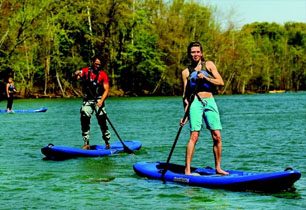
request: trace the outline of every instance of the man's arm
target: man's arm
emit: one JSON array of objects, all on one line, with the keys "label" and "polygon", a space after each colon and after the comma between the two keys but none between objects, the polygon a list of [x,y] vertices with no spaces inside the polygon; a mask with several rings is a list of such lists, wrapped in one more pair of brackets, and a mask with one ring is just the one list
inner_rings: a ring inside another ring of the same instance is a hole
[{"label": "man's arm", "polygon": [[105,91],[103,93],[100,100],[98,101],[97,106],[100,107],[101,107],[103,103],[107,97],[109,92],[109,84],[108,83],[104,83],[103,86]]},{"label": "man's arm", "polygon": [[81,72],[81,70],[77,70],[76,72],[75,70],[75,73],[77,80],[81,79],[82,70]]}]

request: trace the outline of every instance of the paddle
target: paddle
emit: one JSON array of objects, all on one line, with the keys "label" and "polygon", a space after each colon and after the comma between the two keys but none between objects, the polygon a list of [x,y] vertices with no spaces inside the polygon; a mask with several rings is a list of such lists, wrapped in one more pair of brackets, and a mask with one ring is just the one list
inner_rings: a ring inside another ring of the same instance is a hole
[{"label": "paddle", "polygon": [[[101,110],[104,115],[105,115],[108,122],[111,126],[118,138],[122,144],[124,148],[124,151],[128,153],[129,154],[134,154],[132,150],[127,147],[122,140],[119,135],[115,128],[109,119],[107,115],[102,108],[101,106],[97,112],[96,108],[94,103],[93,105],[93,108],[96,114],[98,115],[98,114]],[[92,92],[88,86],[87,87],[87,88],[91,97],[94,97],[93,93]],[[95,97],[94,101],[96,104],[97,102],[97,97]]]},{"label": "paddle", "polygon": [[[166,163],[165,168],[162,173],[161,180],[162,178],[164,185],[165,183],[165,181],[164,176],[168,169],[169,163],[173,152],[177,142],[182,129],[184,125],[185,124],[181,123],[175,139],[172,147],[170,152]],[[187,108],[184,115],[182,122],[184,122],[187,118],[189,114],[190,106],[191,108],[191,103],[192,103],[194,99],[197,94],[198,85],[199,83],[197,79],[196,84],[196,86],[193,92],[190,97],[190,100],[187,106]]]},{"label": "paddle", "polygon": [[[124,151],[128,153],[129,154],[134,154],[134,152],[126,146],[120,137],[118,133],[113,125],[109,119],[107,115],[102,108],[101,106],[99,109],[99,111],[101,110],[104,115],[105,115],[108,122],[111,126],[118,138],[122,144],[124,148]],[[96,110],[97,109],[94,109],[96,113],[97,114],[98,114]],[[96,101],[95,101],[96,103],[98,102]]]}]

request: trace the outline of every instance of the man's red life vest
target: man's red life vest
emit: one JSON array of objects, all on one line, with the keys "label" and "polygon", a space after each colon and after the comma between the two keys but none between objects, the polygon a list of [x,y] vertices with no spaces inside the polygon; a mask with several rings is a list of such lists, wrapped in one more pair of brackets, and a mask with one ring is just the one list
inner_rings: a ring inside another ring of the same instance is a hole
[{"label": "man's red life vest", "polygon": [[[90,67],[85,67],[87,68],[83,68],[80,75],[83,80],[83,87],[84,99],[87,100],[93,100],[101,97],[105,90],[104,87],[105,84],[109,84],[108,76],[104,70],[96,71],[95,71]],[[87,90],[90,89],[91,91]]]}]

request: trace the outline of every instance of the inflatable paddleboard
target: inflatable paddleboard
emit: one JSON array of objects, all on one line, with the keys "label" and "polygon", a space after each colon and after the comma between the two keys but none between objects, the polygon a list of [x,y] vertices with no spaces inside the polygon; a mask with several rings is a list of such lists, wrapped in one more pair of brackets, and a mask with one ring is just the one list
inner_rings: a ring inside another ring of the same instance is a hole
[{"label": "inflatable paddleboard", "polygon": [[14,110],[11,112],[7,112],[7,110],[0,110],[0,113],[31,113],[46,112],[47,110],[47,108],[39,108],[41,109],[37,109],[21,110]]},{"label": "inflatable paddleboard", "polygon": [[[74,158],[83,157],[95,157],[112,155],[124,152],[124,148],[121,142],[113,142],[115,143],[110,143],[110,149],[106,149],[104,145],[91,145],[90,150],[86,150],[79,148],[64,146],[56,146],[52,144],[50,144],[42,148],[41,151],[46,157],[45,156],[46,159],[55,160],[61,160]],[[142,146],[141,142],[137,141],[123,141],[126,146],[131,150],[139,150]]]},{"label": "inflatable paddleboard", "polygon": [[[179,183],[194,186],[209,188],[216,188],[234,190],[245,191],[249,190],[252,191],[261,191],[270,192],[290,189],[294,183],[301,177],[301,173],[287,168],[285,171],[277,172],[260,173],[256,172],[234,171],[227,171],[230,175],[220,175],[216,174],[214,169],[192,168],[191,167],[192,175],[185,175],[184,172],[185,166],[173,164],[169,163],[168,168],[163,178],[166,181]],[[143,162],[134,163],[133,169],[139,176],[146,177],[150,179],[162,179],[163,170],[165,169],[166,163],[157,162],[153,163]]]}]

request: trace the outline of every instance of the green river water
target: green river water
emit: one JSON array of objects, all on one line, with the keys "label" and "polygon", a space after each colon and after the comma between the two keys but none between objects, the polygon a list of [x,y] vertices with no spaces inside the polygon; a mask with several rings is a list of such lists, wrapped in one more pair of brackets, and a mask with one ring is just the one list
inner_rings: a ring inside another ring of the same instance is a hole
[{"label": "green river water", "polygon": [[[13,109],[33,109],[45,107],[49,110],[44,113],[0,114],[1,125],[0,130],[0,209],[219,209],[306,209],[306,145],[306,92],[293,93],[215,96],[220,111],[223,127],[222,133],[223,145],[222,168],[226,170],[239,170],[265,172],[280,171],[290,167],[301,172],[303,177],[295,183],[295,191],[276,193],[236,192],[225,190],[194,187],[146,179],[136,175],[132,167],[134,163],[142,161],[166,161],[179,127],[179,119],[184,115],[181,97],[160,97],[108,98],[106,105],[108,116],[123,140],[138,140],[142,142],[142,148],[133,155],[124,154],[95,158],[81,158],[62,161],[45,161],[40,149],[50,143],[57,145],[79,147],[83,145],[80,128],[79,111],[82,99],[26,99],[14,100]],[[211,137],[207,130],[203,128],[191,166],[199,167],[214,166]],[[184,164],[186,146],[189,135],[187,124],[183,129],[171,159],[171,163]],[[102,144],[101,135],[95,118],[93,116],[91,127],[91,144]],[[0,101],[0,109],[6,109],[6,101]],[[119,141],[112,130],[112,141]]]}]

